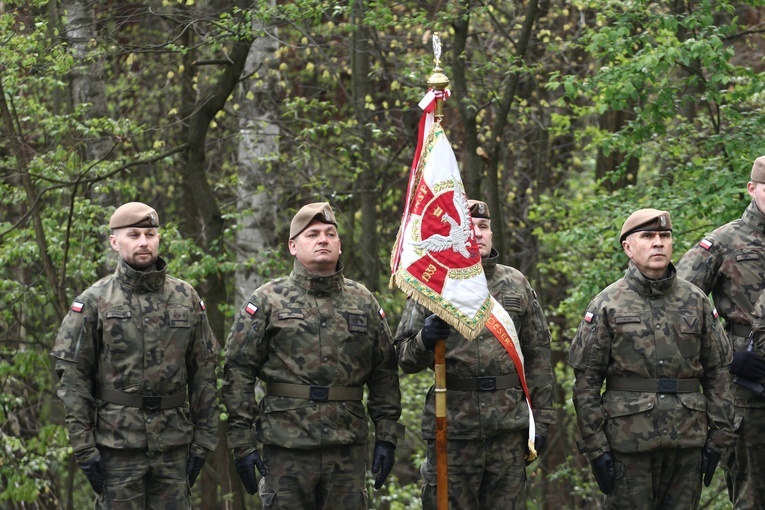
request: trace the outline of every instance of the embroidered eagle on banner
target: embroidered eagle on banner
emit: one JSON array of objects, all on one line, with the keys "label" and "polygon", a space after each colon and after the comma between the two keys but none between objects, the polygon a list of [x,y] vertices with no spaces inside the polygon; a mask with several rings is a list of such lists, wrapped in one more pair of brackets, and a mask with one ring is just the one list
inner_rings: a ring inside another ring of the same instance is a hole
[{"label": "embroidered eagle on banner", "polygon": [[441,222],[449,224],[450,228],[449,236],[434,234],[426,239],[412,244],[417,248],[426,250],[429,252],[438,252],[450,249],[468,259],[472,257],[468,250],[472,233],[472,225],[469,218],[469,213],[467,200],[464,193],[453,192],[453,205],[459,216],[458,222],[445,211],[441,217]]}]

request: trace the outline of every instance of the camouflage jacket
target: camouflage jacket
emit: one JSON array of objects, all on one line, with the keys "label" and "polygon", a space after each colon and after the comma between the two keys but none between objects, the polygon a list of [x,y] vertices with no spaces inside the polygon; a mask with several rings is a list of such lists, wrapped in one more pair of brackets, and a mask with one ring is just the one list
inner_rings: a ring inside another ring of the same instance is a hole
[{"label": "camouflage jacket", "polygon": [[[707,294],[711,294],[718,312],[726,322],[726,329],[732,339],[734,350],[744,350],[748,344],[747,333],[738,331],[734,334],[732,324],[743,325],[745,330],[751,327],[753,306],[765,288],[765,218],[753,200],[745,211],[741,219],[733,221],[716,229],[688,251],[677,264],[678,276],[687,280],[701,288]],[[765,399],[756,396],[750,391],[733,383],[732,390],[736,406],[753,407],[765,407]]]},{"label": "camouflage jacket", "polygon": [[[497,264],[498,254],[492,249],[492,255],[482,261],[491,294],[507,310],[515,325],[522,350],[527,381],[532,400],[531,404],[538,434],[546,436],[550,424],[555,422],[555,413],[552,408],[552,396],[554,377],[551,365],[550,335],[543,312],[529,283],[523,275],[514,268]],[[487,392],[447,390],[447,434],[449,439],[481,439],[528,428],[528,408],[521,387],[516,387]],[[470,341],[453,329],[446,341],[446,377],[465,378],[510,375],[517,373],[514,363],[505,349],[489,330],[484,328],[474,340]],[[398,328],[395,341],[400,366],[405,373],[414,373],[433,367],[435,354],[424,347],[420,334],[425,319],[431,313],[424,307],[409,299]],[[435,438],[435,406],[434,387],[427,394],[422,416],[422,437],[427,440]]]},{"label": "camouflage jacket", "polygon": [[[669,277],[659,280],[648,280],[631,261],[626,275],[597,295],[590,304],[570,347],[568,361],[576,371],[573,397],[581,439],[578,443],[580,451],[592,460],[609,450],[631,453],[670,448],[702,447],[707,443],[718,451],[732,444],[735,438],[733,426],[734,410],[729,390],[731,350],[712,305],[698,288],[677,277],[675,267],[669,264]],[[672,393],[613,390],[608,388],[601,394],[603,381],[615,377],[634,379],[699,379],[704,392]]]},{"label": "camouflage jacket", "polygon": [[754,306],[753,311],[752,338],[753,348],[756,354],[765,360],[765,293],[763,291]]},{"label": "camouflage jacket", "polygon": [[259,442],[290,448],[303,449],[350,444],[366,444],[368,435],[368,420],[362,401],[348,400],[313,401],[309,399],[267,395],[257,404],[254,397],[256,377],[267,383],[282,383],[339,387],[368,387],[366,409],[375,427],[376,439],[395,443],[400,433],[401,396],[390,331],[378,302],[363,285],[343,277],[342,269],[329,276],[312,275],[296,260],[290,276],[276,279],[258,288],[244,304],[234,321],[225,347],[224,382],[223,397],[229,413],[228,445],[240,456]]},{"label": "camouflage jacket", "polygon": [[[189,283],[167,275],[165,262],[159,257],[156,271],[138,272],[120,260],[114,274],[100,280],[76,298],[58,333],[52,353],[60,380],[58,394],[64,403],[71,444],[80,460],[88,460],[96,455],[96,446],[159,452],[175,446],[191,444],[197,454],[204,456],[216,447],[219,412],[217,405],[215,370],[219,348],[207,321],[203,303]],[[187,391],[187,402],[179,407],[161,410],[149,410],[106,402],[95,397],[98,386],[136,395],[172,395]]]}]

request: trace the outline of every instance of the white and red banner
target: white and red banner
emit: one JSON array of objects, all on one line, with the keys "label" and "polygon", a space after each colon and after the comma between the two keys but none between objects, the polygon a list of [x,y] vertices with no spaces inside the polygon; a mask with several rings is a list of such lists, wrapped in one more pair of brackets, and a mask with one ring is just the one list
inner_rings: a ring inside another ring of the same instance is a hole
[{"label": "white and red banner", "polygon": [[411,297],[447,322],[469,340],[473,340],[484,327],[488,328],[507,351],[515,364],[529,407],[529,448],[533,452],[534,424],[523,364],[523,357],[513,320],[506,311],[490,294],[473,230],[467,199],[454,153],[440,122],[433,122],[433,109],[437,94],[442,94],[438,99],[449,95],[430,90],[419,106],[425,111],[421,119],[417,147],[411,171],[402,221],[391,256],[392,285],[394,283]]}]

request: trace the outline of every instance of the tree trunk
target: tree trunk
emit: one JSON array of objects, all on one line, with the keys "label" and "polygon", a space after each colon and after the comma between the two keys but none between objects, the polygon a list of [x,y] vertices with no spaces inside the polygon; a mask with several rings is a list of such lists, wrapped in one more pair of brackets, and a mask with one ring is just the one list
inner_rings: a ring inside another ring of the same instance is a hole
[{"label": "tree trunk", "polygon": [[[504,262],[506,254],[509,248],[509,244],[505,234],[506,230],[503,219],[503,199],[501,195],[502,188],[499,178],[499,165],[507,143],[506,138],[503,134],[508,123],[508,116],[519,86],[520,72],[513,72],[507,77],[505,87],[499,102],[499,107],[494,118],[488,151],[488,159],[486,201],[490,209],[501,221],[492,222],[492,229],[494,233],[493,242],[500,255],[500,262]],[[524,61],[533,35],[533,28],[539,14],[539,0],[529,0],[523,22],[521,32],[515,44],[516,49],[515,58],[518,62]]]},{"label": "tree trunk", "polygon": [[452,87],[455,93],[454,101],[456,101],[460,117],[460,124],[464,132],[462,176],[466,193],[469,198],[484,201],[485,197],[482,188],[484,163],[478,155],[478,128],[476,121],[478,106],[470,102],[466,72],[465,55],[469,35],[470,17],[470,0],[465,0],[460,3],[461,13],[453,22],[454,32],[454,43],[452,55],[452,63],[453,75],[451,79]]},{"label": "tree trunk", "polygon": [[[195,93],[194,78],[197,71],[191,51],[185,57],[184,85],[185,99],[182,108],[183,117],[187,119],[185,135],[188,146],[185,163],[180,165],[180,170],[188,214],[186,223],[182,224],[185,237],[191,238],[210,255],[220,258],[223,254],[224,221],[218,201],[206,175],[205,166],[206,148],[205,143],[208,130],[217,113],[221,110],[238,83],[244,69],[253,38],[251,34],[234,42],[227,55],[226,61],[210,89]],[[226,288],[224,275],[219,272],[212,272],[207,277],[202,291],[208,303],[208,319],[213,332],[220,341],[225,340],[226,327],[224,314],[217,305],[230,303]],[[216,482],[205,472],[201,475],[202,510],[211,510],[219,508]],[[221,477],[220,486],[225,487],[235,486],[230,478],[231,469],[221,469],[228,466],[228,458],[221,453],[210,460],[212,466]],[[216,451],[227,452],[224,435]],[[186,47],[192,48],[191,40],[186,38]],[[244,509],[243,502],[240,507],[232,506],[234,510]],[[217,464],[224,460],[223,467]]]},{"label": "tree trunk", "polygon": [[[613,149],[608,155],[601,148],[598,152],[596,167],[596,178],[601,179],[605,178],[603,185],[605,189],[612,191],[626,187],[628,185],[635,185],[637,182],[639,162],[638,158],[630,157],[625,168],[617,175],[615,174],[612,178],[608,175],[625,162],[626,155],[621,152]],[[610,133],[616,133],[630,121],[634,118],[634,114],[632,110],[622,110],[620,111],[607,111],[600,117],[599,124],[601,129]]]},{"label": "tree trunk", "polygon": [[361,211],[361,238],[354,244],[359,247],[358,268],[361,272],[363,283],[373,292],[378,291],[380,280],[379,242],[377,232],[377,208],[379,197],[375,167],[371,160],[371,133],[369,127],[369,111],[366,107],[366,98],[370,93],[371,88],[369,80],[370,62],[369,29],[363,24],[365,4],[362,0],[354,0],[352,7],[352,25],[354,29],[351,35],[352,100],[359,133],[358,150],[352,153],[352,168],[360,175],[354,184]]},{"label": "tree trunk", "polygon": [[[97,60],[93,51],[92,42],[97,40],[96,23],[93,2],[81,0],[62,0],[61,7],[65,15],[65,36],[69,45],[70,51],[76,63],[70,71],[72,102],[74,107],[89,103],[90,105],[84,118],[90,119],[107,117],[106,95],[102,72],[103,63]],[[96,161],[103,158],[109,153],[111,145],[109,138],[101,138],[87,139],[84,159],[88,161]]]},{"label": "tree trunk", "polygon": [[244,76],[253,75],[255,79],[244,81],[239,98],[240,110],[238,156],[239,177],[237,207],[239,211],[247,211],[239,220],[236,243],[238,268],[236,276],[236,290],[235,303],[239,304],[268,279],[261,270],[261,265],[267,264],[268,250],[277,246],[279,242],[276,236],[276,211],[279,200],[278,187],[274,186],[277,171],[270,163],[277,161],[279,132],[275,84],[269,76],[268,68],[277,62],[277,51],[276,28],[272,29],[266,34],[260,21],[254,18],[252,27],[256,37],[251,45],[244,72]]}]

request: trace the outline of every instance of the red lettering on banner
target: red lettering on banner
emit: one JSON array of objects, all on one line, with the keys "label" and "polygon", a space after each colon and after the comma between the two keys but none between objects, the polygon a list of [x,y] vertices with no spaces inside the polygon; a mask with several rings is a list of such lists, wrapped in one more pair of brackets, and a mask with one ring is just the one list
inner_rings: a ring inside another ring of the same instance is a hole
[{"label": "red lettering on banner", "polygon": [[434,195],[426,183],[423,180],[418,187],[415,194],[415,201],[412,208],[411,215],[422,215],[424,209],[427,204],[433,199]]},{"label": "red lettering on banner", "polygon": [[425,256],[411,264],[407,269],[408,272],[434,291],[438,293],[442,293],[443,287],[448,273],[446,269],[439,264],[434,263],[433,259],[429,256]]},{"label": "red lettering on banner", "polygon": [[492,313],[487,320],[486,326],[505,349],[513,361],[519,376],[520,381],[526,397],[531,405],[531,399],[525,376],[523,364],[512,340],[512,338],[503,325]]}]

